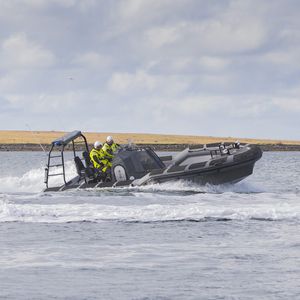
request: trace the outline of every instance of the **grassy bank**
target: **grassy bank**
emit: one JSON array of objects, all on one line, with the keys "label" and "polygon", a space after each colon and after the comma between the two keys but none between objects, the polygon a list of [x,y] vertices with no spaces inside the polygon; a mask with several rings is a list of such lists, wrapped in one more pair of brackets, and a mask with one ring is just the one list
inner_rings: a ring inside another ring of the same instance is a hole
[{"label": "grassy bank", "polygon": [[[252,139],[236,137],[220,137],[200,136],[178,135],[149,134],[129,133],[97,133],[83,132],[89,143],[93,143],[95,140],[104,141],[107,135],[112,135],[116,142],[123,144],[128,142],[130,140],[137,144],[180,144],[208,144],[222,141],[225,142],[233,142],[238,140],[242,143],[248,143],[262,145],[266,144],[281,145],[300,145],[300,141],[284,140],[258,139]],[[50,144],[55,139],[63,135],[65,132],[47,131],[0,131],[0,144]]]},{"label": "grassy bank", "polygon": [[[91,148],[94,141],[98,140],[104,142],[107,135],[111,135],[114,137],[115,141],[121,144],[125,144],[131,141],[138,145],[150,146],[151,147],[158,151],[179,151],[190,146],[196,146],[205,144],[218,143],[222,141],[226,143],[231,143],[238,140],[242,143],[248,143],[260,145],[261,149],[264,151],[300,151],[300,141],[280,140],[253,139],[229,137],[190,136],[178,135],[141,134],[133,133],[83,133],[86,136]],[[43,131],[34,132],[28,131],[0,131],[0,151],[40,151],[43,147],[47,152],[52,141],[62,136],[65,132]]]}]

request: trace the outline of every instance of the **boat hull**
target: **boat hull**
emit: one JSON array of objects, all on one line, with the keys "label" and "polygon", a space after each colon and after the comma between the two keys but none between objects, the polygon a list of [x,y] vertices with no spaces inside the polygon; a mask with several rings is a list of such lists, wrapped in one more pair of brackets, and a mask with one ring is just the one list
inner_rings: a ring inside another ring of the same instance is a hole
[{"label": "boat hull", "polygon": [[217,185],[229,183],[236,183],[251,175],[253,172],[255,161],[250,161],[236,165],[234,165],[206,170],[200,170],[195,172],[191,172],[158,178],[150,180],[151,182],[155,182],[160,183],[167,182],[171,180],[185,180],[193,182],[201,185],[210,184]]},{"label": "boat hull", "polygon": [[256,160],[251,160],[246,162],[245,162],[228,166],[213,168],[206,170],[199,170],[191,172],[183,172],[175,174],[169,175],[165,175],[153,177],[146,181],[141,184],[134,183],[134,180],[129,180],[117,182],[105,182],[97,183],[93,182],[87,183],[82,180],[58,187],[53,188],[49,188],[45,190],[46,192],[55,191],[63,191],[71,189],[80,189],[103,188],[117,187],[136,186],[153,184],[158,183],[163,183],[172,181],[183,180],[192,182],[201,185],[209,184],[214,185],[218,185],[230,183],[233,184],[238,182],[244,179],[252,174]]}]

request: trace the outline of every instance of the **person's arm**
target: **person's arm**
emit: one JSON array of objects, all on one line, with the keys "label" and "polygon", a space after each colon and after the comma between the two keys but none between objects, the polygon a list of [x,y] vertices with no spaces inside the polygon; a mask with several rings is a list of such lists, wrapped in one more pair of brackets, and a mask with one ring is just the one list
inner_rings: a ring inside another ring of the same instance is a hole
[{"label": "person's arm", "polygon": [[104,144],[103,148],[102,146],[103,155],[104,153],[104,158],[108,159],[112,159],[113,157],[114,156],[110,153],[109,153],[108,149],[108,145],[107,144]]},{"label": "person's arm", "polygon": [[94,155],[93,158],[95,162],[97,162],[100,166],[101,162],[98,156],[96,155]]},{"label": "person's arm", "polygon": [[114,143],[112,147],[113,152],[115,152],[121,148],[122,148],[120,144]]}]

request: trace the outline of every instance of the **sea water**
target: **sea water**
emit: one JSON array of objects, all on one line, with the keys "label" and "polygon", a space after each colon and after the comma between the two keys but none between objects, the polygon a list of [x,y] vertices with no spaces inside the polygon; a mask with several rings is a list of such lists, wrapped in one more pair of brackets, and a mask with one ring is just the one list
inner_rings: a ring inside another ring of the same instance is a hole
[{"label": "sea water", "polygon": [[[199,186],[188,182],[180,181],[137,188],[126,188],[43,193],[43,180],[46,157],[42,152],[0,152],[0,299],[133,299],[137,300],[198,299],[300,299],[300,152],[265,153],[255,167],[254,174],[239,184],[219,186]],[[76,172],[72,162],[67,161],[68,177]]]}]

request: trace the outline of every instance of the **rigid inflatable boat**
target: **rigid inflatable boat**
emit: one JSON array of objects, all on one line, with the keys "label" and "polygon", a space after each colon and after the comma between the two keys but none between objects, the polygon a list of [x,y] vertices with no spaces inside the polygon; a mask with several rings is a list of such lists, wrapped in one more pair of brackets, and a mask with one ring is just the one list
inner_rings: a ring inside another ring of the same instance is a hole
[{"label": "rigid inflatable boat", "polygon": [[[148,147],[140,147],[130,144],[121,146],[115,154],[110,172],[104,176],[100,176],[93,167],[89,159],[89,149],[87,141],[84,135],[79,131],[74,131],[52,142],[48,157],[47,165],[45,169],[45,181],[46,187],[45,191],[62,191],[70,189],[102,188],[106,187],[135,186],[139,186],[156,183],[160,183],[177,180],[188,180],[203,185],[208,183],[215,185],[238,182],[242,180],[253,173],[254,163],[262,157],[262,151],[258,146],[249,144],[241,145],[239,143],[229,144],[220,143],[216,144],[204,145],[198,148],[188,148],[174,155],[160,156],[154,152],[152,148]],[[72,156],[76,167],[77,175],[71,179],[67,179],[65,163],[65,150],[71,150]],[[60,177],[62,183],[51,187],[51,177]]]}]

